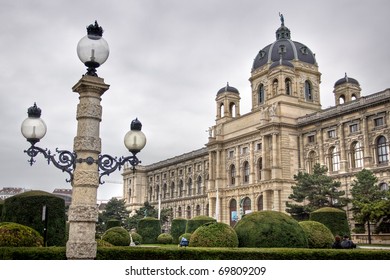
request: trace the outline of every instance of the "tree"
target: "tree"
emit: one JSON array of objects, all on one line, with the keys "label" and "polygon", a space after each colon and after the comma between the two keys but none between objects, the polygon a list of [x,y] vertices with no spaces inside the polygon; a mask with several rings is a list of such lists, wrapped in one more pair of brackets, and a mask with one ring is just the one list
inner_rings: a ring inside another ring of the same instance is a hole
[{"label": "tree", "polygon": [[293,192],[288,198],[294,201],[299,203],[298,204],[286,202],[287,207],[286,211],[299,220],[306,220],[311,212],[323,207],[328,207],[341,208],[347,205],[349,199],[345,197],[345,191],[339,190],[341,183],[326,175],[328,170],[326,166],[322,166],[319,164],[315,164],[312,175],[306,172],[298,172],[298,174],[293,176],[296,183],[292,188]]},{"label": "tree", "polygon": [[126,221],[129,216],[129,211],[126,209],[125,204],[125,200],[123,199],[111,198],[108,202],[105,209],[100,217],[102,222],[106,223],[107,221],[111,219],[115,219],[120,221],[122,226],[126,226]]},{"label": "tree", "polygon": [[377,184],[378,180],[372,171],[364,169],[356,174],[356,178],[352,183],[351,196],[352,194],[352,210],[355,221],[364,225],[367,225],[369,245],[371,242],[371,235],[370,222],[380,223],[382,220],[390,215],[390,190],[381,190],[380,186]]}]

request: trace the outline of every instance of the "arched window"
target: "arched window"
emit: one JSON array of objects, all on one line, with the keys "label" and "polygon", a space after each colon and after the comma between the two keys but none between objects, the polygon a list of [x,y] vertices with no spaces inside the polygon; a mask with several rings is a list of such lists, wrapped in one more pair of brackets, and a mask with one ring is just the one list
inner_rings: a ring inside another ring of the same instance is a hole
[{"label": "arched window", "polygon": [[330,166],[330,170],[334,172],[339,171],[340,167],[340,157],[338,149],[336,146],[333,146],[330,150],[330,161],[331,159]]},{"label": "arched window", "polygon": [[179,183],[179,197],[182,197],[183,195],[183,187],[184,183],[183,185],[183,180],[180,180]]},{"label": "arched window", "polygon": [[236,104],[233,102],[231,102],[229,108],[230,116],[232,117],[236,117]]},{"label": "arched window", "polygon": [[158,200],[160,196],[160,188],[158,184],[156,187],[156,191],[155,195],[156,195],[155,199]]},{"label": "arched window", "polygon": [[273,85],[273,94],[274,96],[277,95],[278,91],[278,86],[279,84],[278,79],[274,79],[273,82],[272,87]]},{"label": "arched window", "polygon": [[234,186],[235,185],[236,171],[235,165],[231,165],[230,170],[230,185]]},{"label": "arched window", "polygon": [[352,100],[356,100],[357,98],[355,94],[352,94],[351,99]]},{"label": "arched window", "polygon": [[192,194],[192,180],[193,179],[189,178],[188,183],[188,196],[191,196]]},{"label": "arched window", "polygon": [[345,103],[345,97],[346,96],[342,95],[339,97],[339,104],[341,104]]},{"label": "arched window", "polygon": [[223,117],[224,117],[224,105],[225,104],[221,103],[219,108],[220,112],[220,116]]},{"label": "arched window", "polygon": [[164,199],[167,197],[167,186],[165,183],[163,186],[163,191],[162,195]]},{"label": "arched window", "polygon": [[265,98],[264,91],[264,85],[262,84],[260,84],[258,92],[258,103],[260,104],[264,103]]},{"label": "arched window", "polygon": [[250,172],[249,163],[246,161],[245,160],[243,167],[243,175],[244,173],[243,179],[243,183],[249,183],[249,176]]},{"label": "arched window", "polygon": [[312,86],[310,82],[311,81],[305,81],[305,98],[307,101],[311,101],[313,100],[312,91]]},{"label": "arched window", "polygon": [[292,95],[292,84],[290,79],[288,78],[286,78],[285,81],[285,91],[286,95]]},{"label": "arched window", "polygon": [[258,180],[261,180],[262,178],[263,162],[262,157],[260,157],[258,161]]},{"label": "arched window", "polygon": [[193,218],[191,216],[191,207],[189,206],[187,206],[186,213],[187,217],[185,218],[189,219]]},{"label": "arched window", "polygon": [[182,209],[179,205],[178,210],[178,217],[182,217]]},{"label": "arched window", "polygon": [[208,216],[209,216],[209,204],[206,204],[205,215]]},{"label": "arched window", "polygon": [[389,187],[387,183],[383,182],[379,184],[379,187],[381,191],[388,191],[389,189]]},{"label": "arched window", "polygon": [[152,198],[153,190],[151,186],[149,189],[149,201],[152,201]]},{"label": "arched window", "polygon": [[361,146],[360,142],[357,141],[352,143],[351,151],[352,159],[352,167],[355,168],[359,168],[363,167],[363,150]]},{"label": "arched window", "polygon": [[244,198],[244,199],[242,203],[242,206],[243,214],[247,214],[251,212],[251,201],[249,197],[248,197]]},{"label": "arched window", "polygon": [[378,163],[380,164],[387,163],[388,161],[388,147],[386,139],[384,136],[380,136],[377,140],[377,153]]},{"label": "arched window", "polygon": [[230,202],[229,206],[230,220],[230,226],[234,226],[238,220],[237,205],[237,201],[234,199],[233,198]]},{"label": "arched window", "polygon": [[316,152],[312,151],[310,153],[309,151],[308,160],[308,173],[310,173],[310,175],[313,171],[314,166],[316,162]]},{"label": "arched window", "polygon": [[171,184],[171,198],[174,198],[175,190],[175,185],[173,181]]},{"label": "arched window", "polygon": [[264,199],[263,195],[260,195],[257,202],[257,207],[258,209],[256,210],[260,211],[264,210],[264,206],[263,206],[264,204],[263,199]]},{"label": "arched window", "polygon": [[201,209],[200,205],[197,205],[196,208],[196,216],[200,216],[201,214]]},{"label": "arched window", "polygon": [[198,176],[197,181],[197,194],[201,194],[202,192],[202,177],[200,176]]}]

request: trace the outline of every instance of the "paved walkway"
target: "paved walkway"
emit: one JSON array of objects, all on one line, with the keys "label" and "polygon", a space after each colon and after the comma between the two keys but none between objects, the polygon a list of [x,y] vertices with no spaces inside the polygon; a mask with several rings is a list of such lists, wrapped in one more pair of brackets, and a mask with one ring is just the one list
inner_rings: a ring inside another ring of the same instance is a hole
[{"label": "paved walkway", "polygon": [[379,249],[386,250],[390,250],[390,247],[382,246],[384,247],[380,246],[376,246],[364,245],[358,245],[358,248],[361,249]]}]

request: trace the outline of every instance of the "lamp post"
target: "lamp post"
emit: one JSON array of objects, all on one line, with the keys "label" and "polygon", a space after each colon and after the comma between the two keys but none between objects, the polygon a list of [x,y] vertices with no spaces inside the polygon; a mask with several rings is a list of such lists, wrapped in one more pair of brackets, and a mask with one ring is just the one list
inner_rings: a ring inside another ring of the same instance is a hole
[{"label": "lamp post", "polygon": [[28,162],[33,165],[38,154],[42,154],[47,160],[48,164],[52,163],[56,167],[69,174],[70,178],[66,180],[72,184],[72,202],[70,206],[68,219],[69,225],[69,237],[66,247],[66,255],[68,259],[95,259],[97,247],[95,239],[96,223],[98,217],[97,198],[97,189],[99,185],[104,183],[101,176],[108,175],[128,163],[134,168],[140,163],[136,155],[146,145],[146,138],[141,129],[143,124],[137,119],[133,120],[129,132],[125,135],[124,144],[131,154],[130,156],[117,158],[106,154],[101,156],[101,141],[99,133],[102,114],[101,97],[109,87],[96,73],[96,69],[107,60],[109,53],[109,48],[107,43],[102,37],[103,30],[96,21],[87,27],[87,35],[80,40],[77,47],[77,53],[80,59],[87,67],[87,71],[71,90],[79,94],[79,103],[77,107],[77,134],[74,140],[73,152],[56,149],[58,158],[48,150],[35,146],[46,134],[46,125],[41,118],[41,110],[36,104],[28,109],[28,118],[22,123],[21,130],[24,137],[30,142],[31,146],[26,152],[30,158]]}]

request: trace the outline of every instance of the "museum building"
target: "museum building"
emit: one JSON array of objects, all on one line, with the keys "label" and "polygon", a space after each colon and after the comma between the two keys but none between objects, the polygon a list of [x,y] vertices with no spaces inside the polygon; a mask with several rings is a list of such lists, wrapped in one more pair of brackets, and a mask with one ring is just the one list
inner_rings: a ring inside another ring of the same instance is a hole
[{"label": "museum building", "polygon": [[[134,211],[143,206],[145,200],[157,207],[173,209],[173,218],[183,217],[189,219],[195,216],[204,215],[215,217],[218,221],[234,225],[241,216],[252,211],[271,210],[285,212],[286,202],[292,191],[291,187],[295,182],[292,177],[300,171],[311,172],[315,163],[327,166],[329,175],[339,181],[349,197],[350,189],[355,174],[364,168],[372,170],[379,180],[381,188],[387,189],[390,178],[389,151],[390,129],[390,89],[368,95],[362,96],[359,81],[346,75],[334,83],[334,92],[335,106],[325,109],[320,108],[320,88],[321,76],[314,53],[305,45],[291,39],[291,33],[281,19],[281,25],[276,31],[276,40],[262,49],[256,54],[250,76],[252,105],[250,113],[240,114],[240,91],[228,84],[217,91],[215,98],[216,117],[215,122],[209,129],[209,138],[205,147],[152,164],[138,167],[134,172],[131,168],[125,168],[123,175],[124,183],[123,196],[129,210]],[[346,211],[351,219],[352,214]]]}]

